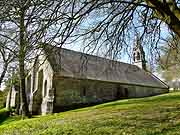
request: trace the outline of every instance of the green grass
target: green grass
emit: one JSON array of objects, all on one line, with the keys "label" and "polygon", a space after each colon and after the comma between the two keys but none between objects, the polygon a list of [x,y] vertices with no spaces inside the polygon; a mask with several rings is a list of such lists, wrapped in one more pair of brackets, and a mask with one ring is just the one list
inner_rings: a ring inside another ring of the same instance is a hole
[{"label": "green grass", "polygon": [[159,96],[139,99],[135,99],[121,100],[90,107],[70,111],[51,115],[45,116],[40,116],[36,118],[9,122],[8,124],[2,124],[0,127],[0,135],[62,135],[122,135],[180,135],[180,93],[176,92],[177,93],[171,93]]}]

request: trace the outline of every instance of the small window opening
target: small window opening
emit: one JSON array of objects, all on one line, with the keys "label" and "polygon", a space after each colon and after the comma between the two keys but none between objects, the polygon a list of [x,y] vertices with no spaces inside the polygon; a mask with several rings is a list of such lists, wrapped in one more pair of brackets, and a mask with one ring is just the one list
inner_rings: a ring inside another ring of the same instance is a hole
[{"label": "small window opening", "polygon": [[135,52],[133,55],[133,61],[135,61]]},{"label": "small window opening", "polygon": [[125,97],[128,97],[129,92],[128,94],[128,88],[124,88],[124,93],[125,91],[124,95],[125,93]]},{"label": "small window opening", "polygon": [[82,87],[81,91],[81,95],[82,97],[86,96],[86,87]]},{"label": "small window opening", "polygon": [[47,92],[47,80],[45,80],[44,87],[44,98],[46,96]]}]

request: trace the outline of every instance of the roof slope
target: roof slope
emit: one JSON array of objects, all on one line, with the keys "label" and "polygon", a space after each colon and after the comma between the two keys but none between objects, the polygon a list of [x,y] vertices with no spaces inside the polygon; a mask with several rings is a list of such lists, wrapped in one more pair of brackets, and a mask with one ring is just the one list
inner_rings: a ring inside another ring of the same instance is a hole
[{"label": "roof slope", "polygon": [[116,61],[111,60],[99,57],[78,52],[66,49],[54,47],[48,47],[45,52],[48,54],[48,59],[54,71],[55,72],[62,76],[78,78],[87,79],[98,80],[112,82],[122,83],[129,84],[133,84],[147,86],[165,88],[169,88],[166,84],[150,73],[143,70],[134,65]]}]

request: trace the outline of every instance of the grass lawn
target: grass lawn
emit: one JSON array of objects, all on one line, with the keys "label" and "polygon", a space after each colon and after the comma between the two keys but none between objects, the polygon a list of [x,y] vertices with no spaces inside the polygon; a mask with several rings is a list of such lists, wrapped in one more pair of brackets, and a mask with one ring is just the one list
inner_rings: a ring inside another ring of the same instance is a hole
[{"label": "grass lawn", "polygon": [[90,107],[70,111],[51,115],[43,116],[39,116],[38,118],[26,119],[27,120],[12,121],[7,123],[1,124],[0,129],[0,135],[63,135],[124,135],[180,135],[180,93],[176,92],[154,97],[143,98],[139,99],[135,99],[121,100]]}]

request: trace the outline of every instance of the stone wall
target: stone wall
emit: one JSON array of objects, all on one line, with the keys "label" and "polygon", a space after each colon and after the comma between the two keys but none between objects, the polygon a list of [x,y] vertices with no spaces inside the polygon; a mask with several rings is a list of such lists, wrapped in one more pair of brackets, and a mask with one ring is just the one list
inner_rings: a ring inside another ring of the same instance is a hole
[{"label": "stone wall", "polygon": [[[52,97],[55,96],[51,94],[51,98],[48,92],[52,91],[52,85],[53,71],[46,57],[42,55],[42,56],[40,55],[38,60],[34,64],[26,79],[26,88],[27,98],[29,95],[29,101],[28,99],[29,107],[29,108],[33,115],[34,114],[41,114],[52,113],[51,105],[53,101]],[[28,94],[29,92],[31,94]]]},{"label": "stone wall", "polygon": [[134,85],[122,85],[123,87],[128,89],[128,98],[139,97],[144,97],[157,95],[165,93],[168,93],[169,91],[168,89],[164,89],[160,88],[149,87]]},{"label": "stone wall", "polygon": [[55,93],[54,110],[59,111],[63,111],[64,108],[72,107],[74,108],[79,105],[86,105],[91,104],[98,103],[110,100],[114,100],[115,99],[116,91],[116,86],[115,84],[100,82],[96,81],[82,80],[67,78],[60,78],[62,79],[57,79],[54,81],[55,89]]},{"label": "stone wall", "polygon": [[19,95],[18,90],[19,92],[19,87],[14,85],[13,85],[8,93],[6,101],[6,107],[8,110],[11,106],[13,108],[17,107],[17,106],[19,103]]},{"label": "stone wall", "polygon": [[132,85],[128,85],[116,83],[105,82],[101,81],[83,80],[76,79],[70,78],[55,78],[54,81],[55,92],[54,109],[55,112],[62,111],[67,110],[65,109],[70,109],[82,106],[83,105],[87,105],[105,102],[108,101],[125,98],[140,97],[151,96],[168,92],[168,90],[164,89],[148,87]]}]

